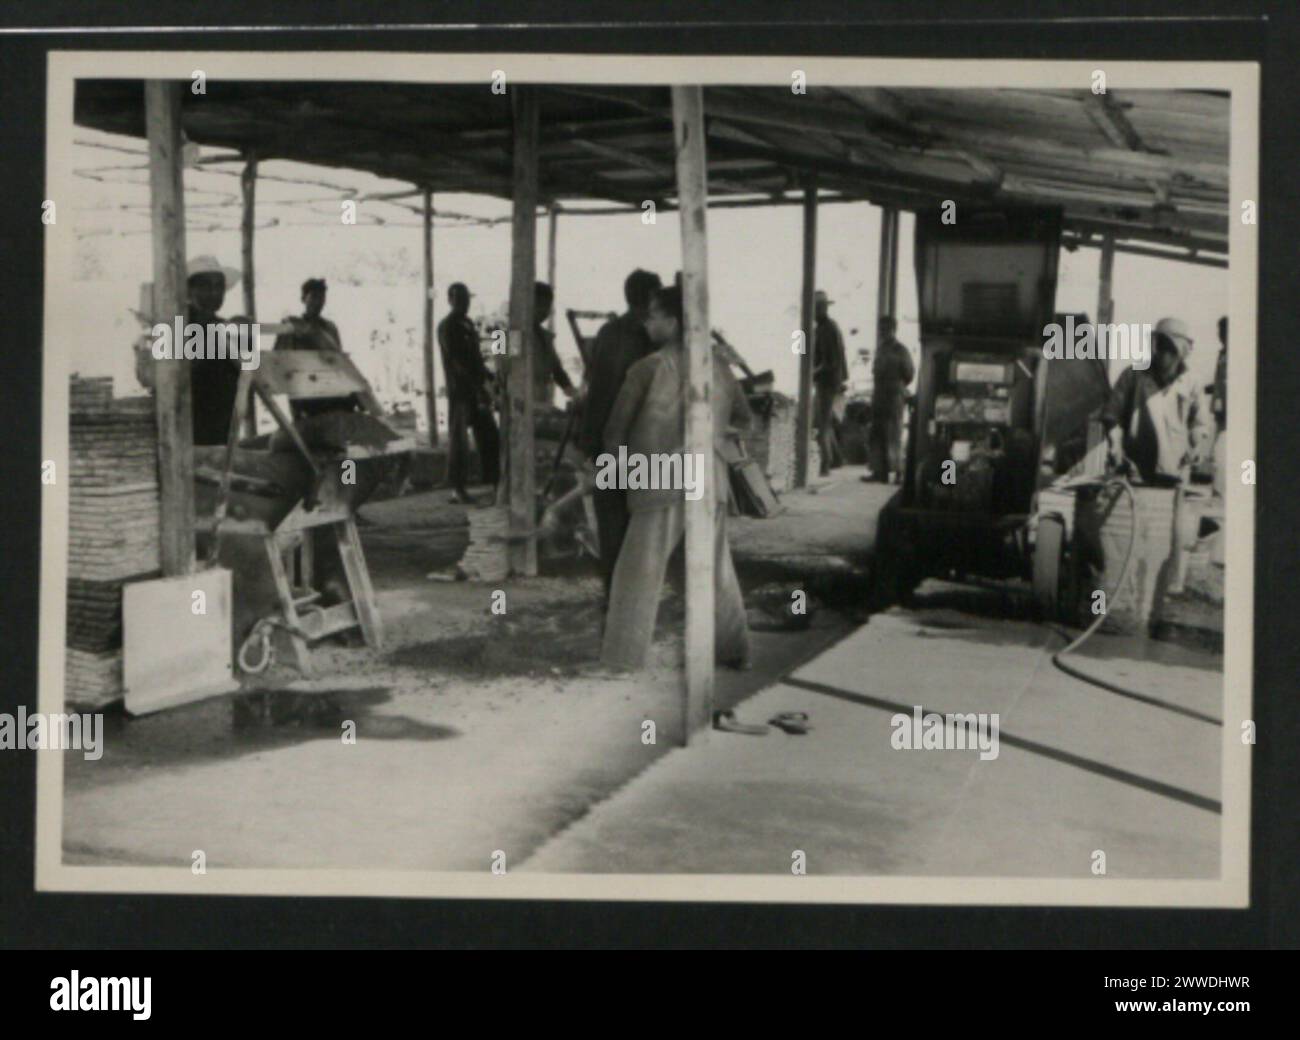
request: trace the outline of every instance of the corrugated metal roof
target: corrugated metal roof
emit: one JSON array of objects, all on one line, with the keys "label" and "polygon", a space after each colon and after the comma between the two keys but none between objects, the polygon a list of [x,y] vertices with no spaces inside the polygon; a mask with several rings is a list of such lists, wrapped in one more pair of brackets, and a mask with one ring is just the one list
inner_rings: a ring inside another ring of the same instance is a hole
[{"label": "corrugated metal roof", "polygon": [[[952,201],[1060,205],[1077,242],[1099,234],[1219,253],[1227,252],[1229,97],[1223,92],[1124,90],[1096,96],[1088,90],[812,88],[803,96],[784,88],[706,87],[710,198],[779,203],[814,173],[823,192],[916,210]],[[208,81],[204,96],[185,91],[183,125],[190,141],[274,158],[363,170],[444,192],[474,192],[510,197],[511,112],[509,95],[493,94],[487,85],[425,85],[404,83]],[[669,92],[666,87],[591,86],[539,86],[541,119],[541,195],[544,201],[590,199],[640,206],[646,199],[671,206],[675,191]],[[80,125],[143,137],[143,81],[96,79],[77,83],[75,120]]]}]

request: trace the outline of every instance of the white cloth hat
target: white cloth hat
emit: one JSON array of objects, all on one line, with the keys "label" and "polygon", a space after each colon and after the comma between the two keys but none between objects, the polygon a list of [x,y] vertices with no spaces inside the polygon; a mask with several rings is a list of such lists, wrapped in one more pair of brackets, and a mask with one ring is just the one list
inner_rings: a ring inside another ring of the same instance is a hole
[{"label": "white cloth hat", "polygon": [[218,273],[224,275],[227,290],[239,282],[241,275],[237,269],[222,266],[214,256],[208,255],[201,255],[190,259],[187,263],[187,279],[200,274]]},{"label": "white cloth hat", "polygon": [[1154,331],[1156,335],[1163,334],[1174,340],[1181,353],[1185,356],[1191,348],[1194,342],[1186,323],[1179,319],[1167,317],[1160,320],[1157,324]]}]

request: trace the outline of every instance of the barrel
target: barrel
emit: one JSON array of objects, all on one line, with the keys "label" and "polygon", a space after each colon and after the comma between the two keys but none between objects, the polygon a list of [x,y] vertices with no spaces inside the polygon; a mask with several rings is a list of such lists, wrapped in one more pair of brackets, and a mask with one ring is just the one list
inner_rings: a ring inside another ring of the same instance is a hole
[{"label": "barrel", "polygon": [[[1074,545],[1080,566],[1081,596],[1085,622],[1092,621],[1095,590],[1104,590],[1106,597],[1106,619],[1101,628],[1112,633],[1148,634],[1173,568],[1175,489],[1132,487],[1134,509],[1121,487],[1113,485],[1081,491],[1076,500]],[[1120,579],[1131,540],[1133,544],[1132,556],[1122,585]]]}]

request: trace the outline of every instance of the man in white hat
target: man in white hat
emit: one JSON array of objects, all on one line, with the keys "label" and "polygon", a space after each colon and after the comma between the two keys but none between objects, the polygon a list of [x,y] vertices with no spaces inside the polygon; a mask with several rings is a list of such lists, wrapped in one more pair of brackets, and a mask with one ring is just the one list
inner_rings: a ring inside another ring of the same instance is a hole
[{"label": "man in white hat", "polygon": [[[202,358],[190,361],[193,441],[197,445],[223,445],[227,442],[241,369],[236,361],[220,358]],[[186,323],[204,326],[227,323],[219,314],[226,291],[239,282],[240,272],[221,265],[213,256],[203,255],[191,259],[187,266],[188,305]]]},{"label": "man in white hat", "polygon": [[1186,324],[1177,318],[1163,318],[1154,329],[1149,369],[1130,368],[1120,376],[1100,417],[1107,430],[1110,460],[1117,466],[1131,462],[1145,483],[1176,483],[1185,467],[1196,461],[1202,420],[1198,388],[1187,369],[1186,359],[1194,344]]}]

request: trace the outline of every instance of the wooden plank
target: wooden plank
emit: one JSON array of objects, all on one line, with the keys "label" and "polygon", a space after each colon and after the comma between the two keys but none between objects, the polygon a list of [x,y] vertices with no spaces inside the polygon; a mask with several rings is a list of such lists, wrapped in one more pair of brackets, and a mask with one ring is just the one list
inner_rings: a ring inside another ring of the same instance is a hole
[{"label": "wooden plank", "polygon": [[677,186],[683,254],[684,340],[687,362],[684,375],[685,425],[685,450],[704,460],[704,493],[698,500],[685,502],[686,602],[686,685],[683,718],[683,741],[688,743],[697,735],[707,735],[712,718],[715,657],[715,569],[714,532],[716,500],[713,477],[712,350],[710,333],[707,252],[707,165],[702,87],[696,86],[673,86],[672,95]]},{"label": "wooden plank", "polygon": [[[148,140],[155,321],[171,323],[176,315],[186,314],[187,294],[184,204],[181,158],[181,85],[180,81],[145,80],[146,133]],[[157,423],[161,517],[160,556],[164,576],[194,573],[195,563],[191,365],[168,360],[154,361],[154,394]]]},{"label": "wooden plank", "polygon": [[[284,620],[292,627],[290,631],[277,630],[288,641],[297,667],[304,677],[310,677],[314,674],[311,652],[307,642],[298,632],[301,622],[293,596],[293,587],[284,563],[283,548],[279,539],[272,534],[263,540]],[[272,635],[273,640],[280,637],[276,634]]]},{"label": "wooden plank", "polygon": [[343,522],[333,524],[340,558],[348,583],[354,608],[367,646],[375,650],[382,649],[383,643],[382,621],[366,564],[354,517],[350,514]]},{"label": "wooden plank", "polygon": [[812,369],[814,357],[814,330],[815,314],[814,303],[815,281],[817,194],[817,180],[815,174],[807,179],[804,190],[801,322],[804,344],[804,351],[800,358],[798,399],[797,403],[794,487],[801,488],[807,485],[809,464],[809,449],[812,427]]},{"label": "wooden plank", "polygon": [[253,369],[241,369],[236,394],[235,413],[231,419],[223,467],[212,522],[212,538],[206,565],[211,567],[218,566],[222,525],[226,518],[234,463],[234,455],[253,397],[253,381],[255,373]]},{"label": "wooden plank", "polygon": [[432,220],[433,212],[433,193],[427,189],[423,191],[423,289],[424,297],[423,320],[423,353],[424,381],[426,396],[426,416],[429,428],[429,444],[437,446],[438,440],[437,405],[434,362],[435,346],[434,323],[434,262]]},{"label": "wooden plank", "polygon": [[511,531],[532,533],[510,541],[508,549],[510,571],[527,577],[537,574],[532,373],[538,181],[538,104],[534,87],[516,86],[511,88],[514,126],[513,175],[512,252],[506,396],[508,472],[508,520]]}]

